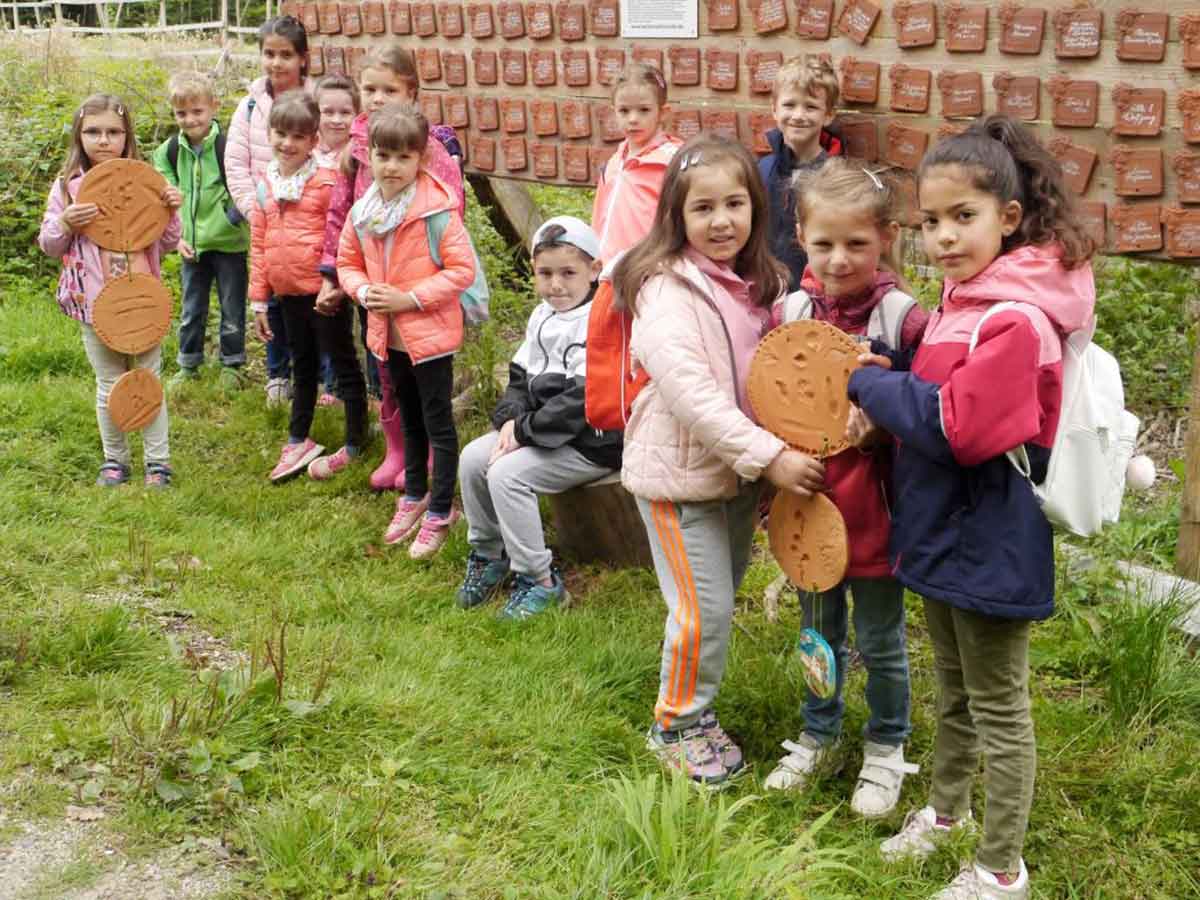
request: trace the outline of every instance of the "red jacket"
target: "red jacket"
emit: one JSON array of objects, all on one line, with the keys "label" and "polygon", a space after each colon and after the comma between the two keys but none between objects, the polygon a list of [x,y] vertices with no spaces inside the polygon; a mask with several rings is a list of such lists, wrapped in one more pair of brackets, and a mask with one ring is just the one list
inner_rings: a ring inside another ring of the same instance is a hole
[{"label": "red jacket", "polygon": [[[853,447],[825,460],[826,482],[830,490],[830,497],[841,512],[845,521],[849,544],[848,578],[875,578],[891,576],[888,549],[891,530],[890,509],[892,497],[892,451],[890,444],[865,452]],[[857,336],[866,334],[871,312],[888,291],[896,287],[897,279],[893,273],[882,270],[877,273],[875,286],[865,295],[854,298],[828,298],[811,269],[806,269],[800,287],[812,298],[812,318],[833,324],[846,333]],[[907,316],[901,329],[901,351],[910,351],[919,344],[930,314],[915,305]]]},{"label": "red jacket", "polygon": [[263,204],[256,201],[250,212],[251,245],[249,297],[256,312],[265,311],[271,296],[309,295],[319,293],[322,282],[319,266],[323,244],[326,217],[337,174],[335,170],[320,168],[307,180],[299,201],[279,203],[274,199],[268,178],[259,182]]},{"label": "red jacket", "polygon": [[[340,285],[355,302],[362,286],[384,283],[416,295],[422,308],[395,314],[368,312],[367,346],[378,359],[387,358],[389,323],[394,320],[408,354],[415,364],[455,352],[462,345],[464,321],[459,297],[472,283],[475,276],[475,256],[450,188],[422,170],[418,176],[416,193],[403,221],[389,235],[360,234],[354,226],[352,210],[345,223],[340,239],[336,269]],[[445,210],[450,216],[439,246],[442,268],[436,266],[429,249],[426,218]]]}]

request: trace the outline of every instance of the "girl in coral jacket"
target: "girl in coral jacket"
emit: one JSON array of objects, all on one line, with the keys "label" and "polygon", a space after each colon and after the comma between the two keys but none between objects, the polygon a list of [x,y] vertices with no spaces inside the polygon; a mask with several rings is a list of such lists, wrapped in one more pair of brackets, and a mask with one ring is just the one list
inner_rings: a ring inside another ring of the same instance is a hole
[{"label": "girl in coral jacket", "polygon": [[[248,220],[256,201],[256,186],[264,177],[273,157],[270,135],[269,118],[275,99],[297,88],[312,89],[308,77],[308,41],[304,25],[293,16],[278,16],[265,22],[260,28],[258,38],[262,76],[252,83],[248,93],[239,103],[231,119],[225,153],[225,167],[229,191],[241,219]],[[283,405],[291,395],[291,361],[287,348],[282,310],[275,298],[268,302],[271,332],[276,336],[266,347],[267,382],[266,398],[268,405]]]},{"label": "girl in coral jacket", "polygon": [[[894,519],[890,555],[897,579],[922,597],[938,678],[938,720],[929,805],[909,815],[900,833],[882,844],[885,857],[926,856],[957,827],[969,822],[971,787],[981,747],[985,766],[986,815],[977,856],[938,897],[1026,898],[1030,884],[1021,852],[1033,796],[1036,753],[1028,687],[1030,624],[1053,612],[1054,576],[1052,534],[1031,487],[1045,476],[1062,400],[1063,337],[1092,323],[1095,292],[1090,260],[1095,245],[1082,226],[1058,165],[1026,128],[1003,116],[993,116],[936,145],[923,162],[917,178],[926,252],[945,271],[942,299],[908,371],[888,371],[888,357],[867,357],[873,363],[852,374],[849,393],[868,419],[896,436]],[[1026,478],[1005,455],[1023,449],[1031,470]],[[1001,301],[1016,301],[1016,305],[982,318]],[[889,361],[900,369],[906,360],[894,356]]]},{"label": "girl in coral jacket", "polygon": [[636,62],[625,68],[614,82],[612,101],[615,116],[625,136],[601,171],[593,205],[592,226],[599,237],[601,260],[608,263],[646,236],[653,221],[666,169],[682,142],[664,131],[664,119],[668,111],[666,81],[658,67]]},{"label": "girl in coral jacket", "polygon": [[[391,44],[371,52],[364,59],[358,78],[361,111],[351,124],[349,144],[342,156],[341,172],[331,203],[327,221],[321,271],[324,278],[321,293],[322,299],[345,297],[337,282],[339,244],[346,219],[353,204],[365,195],[373,180],[368,134],[370,115],[390,104],[401,102],[416,104],[419,90],[418,74],[413,52],[398,44]],[[381,397],[380,424],[386,443],[385,459],[371,474],[369,481],[373,490],[402,490],[404,485],[405,458],[401,415],[392,402],[395,395],[389,384],[388,366],[377,366],[373,354],[367,353],[367,376],[372,388]],[[450,189],[460,216],[465,217],[465,189],[459,163],[462,151],[453,127],[429,126],[429,139],[421,168]],[[360,325],[366,342],[365,310],[360,306]]]},{"label": "girl in coral jacket", "polygon": [[647,745],[663,764],[678,769],[698,783],[717,786],[745,769],[741,751],[722,727],[712,706],[723,676],[737,588],[748,564],[762,476],[781,488],[805,495],[823,488],[824,468],[817,460],[795,450],[755,423],[747,395],[747,374],[755,348],[769,327],[771,306],[786,285],[787,273],[768,250],[766,197],[752,157],[740,144],[703,134],[684,145],[669,166],[651,235],[621,257],[612,276],[615,299],[633,309],[632,356],[651,378],[634,400],[625,438],[621,481],[635,497],[647,530],[659,584],[668,608],[655,718]]},{"label": "girl in coral jacket", "polygon": [[[160,277],[161,255],[175,248],[181,235],[181,222],[176,211],[184,200],[178,188],[167,186],[161,199],[172,215],[160,239],[141,251],[121,253],[104,250],[81,232],[100,212],[96,204],[75,202],[85,173],[94,166],[115,158],[140,159],[129,107],[117,97],[102,93],[88,97],[75,112],[69,154],[51,189],[37,241],[46,255],[63,260],[56,298],[63,313],[80,323],[85,352],[96,376],[96,412],[104,455],[96,484],[115,488],[130,480],[131,451],[126,435],[117,427],[108,411],[108,397],[118,379],[133,368],[146,368],[158,375],[161,368],[161,345],[136,356],[120,354],[107,347],[92,327],[93,304],[108,280],[134,271]],[[168,416],[165,403],[144,430],[145,486],[156,488],[168,487],[173,474],[169,462]]]},{"label": "girl in coral jacket", "polygon": [[[408,555],[415,559],[429,558],[441,548],[457,515],[452,507],[458,460],[458,440],[452,413],[453,356],[462,344],[464,321],[459,297],[476,276],[474,254],[452,189],[425,169],[430,129],[426,120],[411,104],[393,104],[371,115],[369,133],[373,184],[352,208],[341,236],[338,254],[338,278],[345,292],[368,310],[367,341],[370,352],[388,368],[395,403],[403,422],[403,442],[407,450],[404,488],[384,540],[395,545],[415,536]],[[431,446],[433,459],[431,490],[427,461]]]},{"label": "girl in coral jacket", "polygon": [[[848,592],[853,599],[854,640],[868,670],[865,695],[870,715],[864,729],[864,758],[850,806],[854,812],[873,819],[888,815],[898,802],[904,777],[917,769],[904,761],[904,744],[911,731],[909,678],[902,585],[892,577],[887,552],[890,527],[891,441],[882,441],[867,449],[849,448],[825,461],[830,497],[844,516],[849,543],[849,563],[844,582],[825,592],[800,592],[805,625],[823,635],[837,655],[835,692],[827,699],[807,691],[803,709],[805,728],[797,740],[784,742],[789,752],[765,781],[766,788],[801,792],[822,763],[837,760],[843,718],[849,613]],[[838,157],[827,160],[822,168],[804,171],[795,185],[796,234],[808,258],[800,289],[776,307],[783,319],[812,318],[828,322],[850,334],[882,340],[894,350],[913,351],[929,317],[900,287],[892,251],[899,233],[897,187],[884,175],[865,168],[861,162]]]},{"label": "girl in coral jacket", "polygon": [[[358,459],[365,442],[366,416],[365,384],[353,341],[353,312],[348,307],[321,303],[317,296],[322,281],[317,266],[322,249],[325,219],[336,175],[334,170],[321,168],[313,154],[318,142],[319,109],[315,98],[299,89],[278,97],[268,121],[275,156],[258,188],[255,207],[251,211],[251,272],[249,296],[254,310],[256,331],[266,341],[276,336],[266,310],[269,298],[276,298],[283,317],[285,339],[294,363],[296,384],[293,396],[288,439],[269,478],[276,483],[307,469],[309,476],[319,481],[330,478]],[[315,412],[321,351],[330,355],[345,404],[345,443],[329,456],[309,435]]]}]

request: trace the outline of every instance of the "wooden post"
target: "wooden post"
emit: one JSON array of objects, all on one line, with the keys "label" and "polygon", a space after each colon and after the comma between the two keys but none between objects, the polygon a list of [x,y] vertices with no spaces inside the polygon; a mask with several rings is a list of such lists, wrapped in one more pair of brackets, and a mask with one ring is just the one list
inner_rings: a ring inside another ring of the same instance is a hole
[{"label": "wooden post", "polygon": [[615,474],[598,481],[550,496],[549,501],[558,547],[565,556],[579,562],[599,562],[618,567],[650,567],[653,563],[648,540],[635,498],[620,484],[619,475]]},{"label": "wooden post", "polygon": [[1181,504],[1179,532],[1176,555],[1176,572],[1189,580],[1200,580],[1200,346],[1193,362],[1189,420],[1185,444],[1185,474]]},{"label": "wooden post", "polygon": [[527,252],[533,235],[545,220],[545,216],[535,202],[526,184],[514,180],[471,175],[470,180],[478,200],[489,213],[495,228],[509,244],[516,244]]},{"label": "wooden post", "polygon": [[228,38],[229,15],[228,4],[228,0],[221,0],[220,5],[221,37],[223,47]]},{"label": "wooden post", "polygon": [[54,6],[56,24],[60,29],[64,24],[62,8],[61,4],[56,2]]},{"label": "wooden post", "polygon": [[164,29],[167,23],[166,12],[166,0],[160,0],[159,7],[159,27]]}]

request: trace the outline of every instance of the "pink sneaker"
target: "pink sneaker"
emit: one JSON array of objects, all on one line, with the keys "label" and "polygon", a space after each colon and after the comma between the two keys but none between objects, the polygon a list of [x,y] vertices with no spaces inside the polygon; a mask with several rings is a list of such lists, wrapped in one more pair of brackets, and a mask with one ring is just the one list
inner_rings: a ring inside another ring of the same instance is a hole
[{"label": "pink sneaker", "polygon": [[355,458],[350,456],[345,445],[332,454],[321,457],[310,463],[308,467],[308,474],[310,478],[320,481],[328,480],[351,464]]},{"label": "pink sneaker", "polygon": [[310,438],[299,444],[284,444],[278,462],[271,472],[269,477],[272,482],[278,482],[286,479],[298,473],[323,453],[324,447],[316,443]]},{"label": "pink sneaker", "polygon": [[459,518],[458,511],[452,508],[450,514],[446,517],[425,515],[419,531],[409,550],[409,557],[416,560],[428,559],[440,549],[447,539],[449,530]]},{"label": "pink sneaker", "polygon": [[402,542],[412,536],[420,526],[422,517],[427,509],[431,497],[427,494],[418,501],[409,500],[402,496],[397,500],[396,511],[390,524],[384,535],[384,543],[390,545]]},{"label": "pink sneaker", "polygon": [[341,403],[341,400],[333,394],[326,392],[322,392],[316,401],[318,406],[325,407],[330,407]]}]

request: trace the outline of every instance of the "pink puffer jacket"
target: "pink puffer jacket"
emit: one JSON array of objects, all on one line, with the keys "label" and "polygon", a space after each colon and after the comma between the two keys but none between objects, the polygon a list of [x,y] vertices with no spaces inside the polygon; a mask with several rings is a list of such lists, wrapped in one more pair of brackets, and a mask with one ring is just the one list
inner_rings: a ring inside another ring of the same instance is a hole
[{"label": "pink puffer jacket", "polygon": [[[253,81],[248,93],[239,103],[231,119],[226,139],[225,166],[229,192],[241,214],[248,220],[255,203],[256,183],[264,177],[266,169],[273,156],[269,140],[269,118],[274,98],[268,88],[268,79],[264,76]],[[311,92],[314,83],[306,79],[303,85],[305,90]]]},{"label": "pink puffer jacket", "polygon": [[756,424],[738,408],[735,385],[749,373],[737,371],[726,326],[711,298],[713,288],[695,264],[683,258],[673,263],[671,272],[649,278],[639,291],[631,341],[633,360],[650,374],[650,381],[635,399],[625,437],[621,482],[631,493],[644,499],[695,502],[731,498],[738,492],[739,480],[754,481],[785,447],[784,442]]}]

